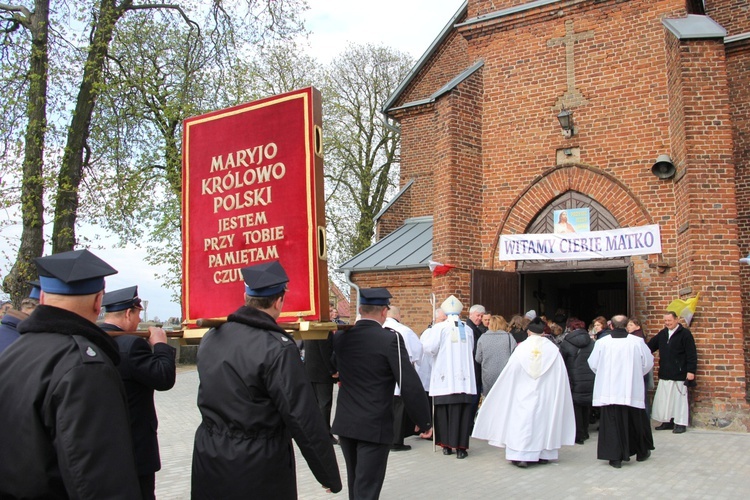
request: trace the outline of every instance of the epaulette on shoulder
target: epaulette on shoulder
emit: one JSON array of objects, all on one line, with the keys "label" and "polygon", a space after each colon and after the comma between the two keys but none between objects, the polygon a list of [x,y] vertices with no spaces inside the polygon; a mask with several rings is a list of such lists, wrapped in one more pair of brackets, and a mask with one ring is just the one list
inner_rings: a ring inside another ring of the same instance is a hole
[{"label": "epaulette on shoulder", "polygon": [[85,364],[90,364],[105,363],[104,357],[107,355],[97,346],[83,337],[76,335],[72,336],[78,347],[79,353],[81,357],[81,362]]},{"label": "epaulette on shoulder", "polygon": [[284,347],[296,346],[295,341],[286,334],[277,331],[267,330],[268,334],[272,336],[275,339]]}]

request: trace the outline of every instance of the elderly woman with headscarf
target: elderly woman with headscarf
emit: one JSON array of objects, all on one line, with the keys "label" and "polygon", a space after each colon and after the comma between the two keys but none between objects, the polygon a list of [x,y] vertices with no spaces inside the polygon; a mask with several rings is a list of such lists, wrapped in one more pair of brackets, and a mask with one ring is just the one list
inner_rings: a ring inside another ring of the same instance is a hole
[{"label": "elderly woman with headscarf", "polygon": [[477,362],[481,364],[482,384],[482,394],[486,396],[501,373],[517,344],[512,335],[506,331],[508,327],[506,320],[502,316],[496,315],[492,315],[489,322],[489,329],[478,339],[475,358]]}]

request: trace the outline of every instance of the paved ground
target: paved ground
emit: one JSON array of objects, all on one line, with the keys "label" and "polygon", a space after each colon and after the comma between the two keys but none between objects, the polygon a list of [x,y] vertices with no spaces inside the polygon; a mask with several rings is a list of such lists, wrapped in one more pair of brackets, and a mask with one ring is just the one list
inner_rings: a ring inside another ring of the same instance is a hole
[{"label": "paved ground", "polygon": [[[492,497],[577,499],[607,496],[627,498],[644,497],[665,497],[681,499],[737,499],[750,497],[750,434],[744,434],[688,429],[688,433],[677,435],[667,432],[654,432],[656,451],[647,462],[639,463],[634,460],[617,470],[596,459],[596,431],[585,445],[562,448],[559,462],[536,466],[523,470],[513,466],[504,460],[504,450],[489,446],[486,442],[472,440],[468,458],[463,460],[433,452],[431,443],[414,437],[405,441],[414,447],[411,451],[390,454],[386,478],[381,499],[413,499],[448,498],[452,500],[476,499]],[[163,468],[157,475],[157,499],[190,499],[190,470],[193,436],[200,420],[196,405],[198,377],[194,367],[184,367],[179,370],[176,386],[172,390],[156,395]],[[346,472],[340,449],[336,448],[345,490],[337,495],[326,494],[315,480],[299,454],[297,460],[297,475],[299,499],[346,498]]]}]

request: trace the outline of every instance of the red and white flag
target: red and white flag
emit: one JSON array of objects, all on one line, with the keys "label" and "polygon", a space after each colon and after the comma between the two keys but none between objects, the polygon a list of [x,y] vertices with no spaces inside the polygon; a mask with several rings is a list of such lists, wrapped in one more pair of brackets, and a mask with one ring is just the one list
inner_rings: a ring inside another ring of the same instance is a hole
[{"label": "red and white flag", "polygon": [[455,266],[449,264],[445,264],[431,260],[429,263],[429,267],[434,277],[446,275],[451,269],[455,268]]}]

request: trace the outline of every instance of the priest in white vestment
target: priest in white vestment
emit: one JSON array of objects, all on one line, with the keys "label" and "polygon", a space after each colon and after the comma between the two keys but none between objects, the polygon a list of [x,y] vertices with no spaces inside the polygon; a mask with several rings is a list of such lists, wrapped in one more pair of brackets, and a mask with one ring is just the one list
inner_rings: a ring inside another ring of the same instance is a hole
[{"label": "priest in white vestment", "polygon": [[645,409],[645,386],[642,378],[653,368],[654,360],[649,348],[641,338],[628,333],[626,329],[628,318],[622,315],[612,317],[613,329],[609,335],[597,340],[588,361],[590,367],[595,374],[592,406],[601,407],[599,426],[597,459],[608,460],[610,465],[615,468],[621,468],[622,461],[629,461],[629,456],[637,455],[637,461],[646,461],[654,448],[650,420]]},{"label": "priest in white vestment", "polygon": [[474,339],[472,331],[459,317],[463,307],[460,301],[455,296],[451,296],[442,303],[441,308],[447,315],[447,319],[432,328],[427,338],[422,340],[425,352],[435,356],[431,377],[429,394],[433,397],[434,407],[434,430],[436,443],[442,447],[444,455],[452,455],[454,448],[458,459],[463,459],[467,457],[473,417],[472,404],[474,397],[477,393],[473,353]]},{"label": "priest in white vestment", "polygon": [[544,463],[558,458],[558,452],[562,445],[574,445],[576,431],[573,404],[565,365],[557,347],[553,342],[541,336],[545,327],[537,317],[528,327],[529,338],[517,346],[499,377],[486,397],[477,417],[472,437],[489,441],[490,446],[505,447],[507,460],[524,469],[530,463]]}]

